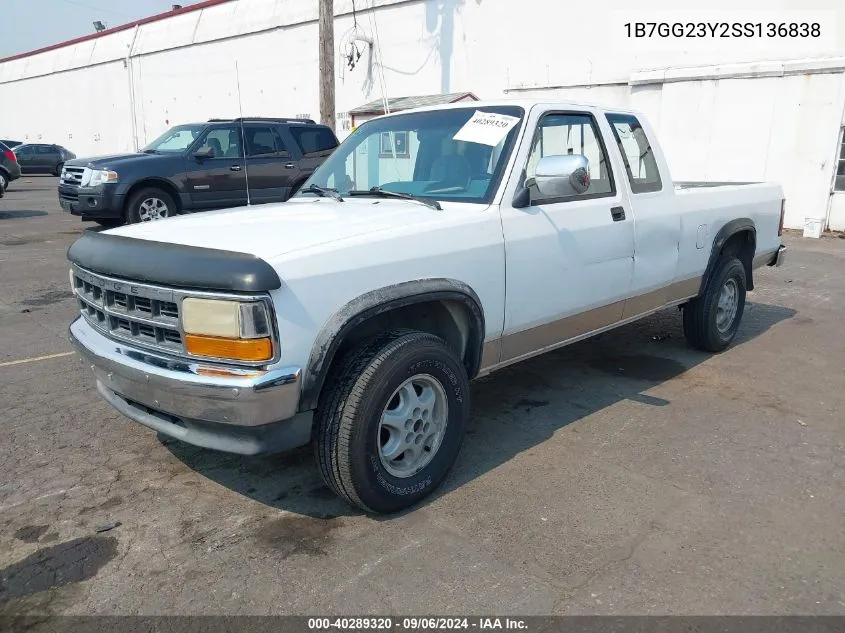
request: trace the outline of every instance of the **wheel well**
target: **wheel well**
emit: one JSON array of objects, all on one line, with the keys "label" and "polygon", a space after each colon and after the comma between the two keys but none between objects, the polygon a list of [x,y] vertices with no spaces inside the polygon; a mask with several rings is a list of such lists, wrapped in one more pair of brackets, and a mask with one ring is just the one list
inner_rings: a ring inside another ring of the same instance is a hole
[{"label": "wheel well", "polygon": [[145,187],[153,187],[158,188],[168,193],[172,197],[177,208],[177,212],[182,212],[182,207],[181,200],[177,189],[169,182],[164,180],[146,179],[134,184],[127,192],[125,198],[124,210],[128,210],[128,205],[133,195],[139,190]]},{"label": "wheel well", "polygon": [[311,384],[306,386],[301,405],[302,410],[315,408],[319,394],[327,379],[341,364],[349,353],[364,341],[386,331],[401,328],[423,331],[442,338],[463,363],[470,379],[478,372],[484,335],[483,317],[476,313],[466,300],[451,298],[427,299],[380,309],[353,319],[337,334],[341,338],[337,343],[333,352],[328,349],[325,367],[320,376],[314,376]]},{"label": "wheel well", "polygon": [[753,267],[752,263],[756,249],[756,234],[751,230],[746,229],[736,232],[729,237],[722,247],[719,255],[729,255],[738,257],[744,266],[746,273],[746,282],[747,290],[753,290]]}]

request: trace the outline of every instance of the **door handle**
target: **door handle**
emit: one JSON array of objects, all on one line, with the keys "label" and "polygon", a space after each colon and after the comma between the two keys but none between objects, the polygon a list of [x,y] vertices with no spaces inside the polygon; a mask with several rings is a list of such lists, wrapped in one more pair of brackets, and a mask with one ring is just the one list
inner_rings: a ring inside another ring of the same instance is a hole
[{"label": "door handle", "polygon": [[233,165],[230,168],[231,171],[239,171],[241,170],[241,166],[237,164]]},{"label": "door handle", "polygon": [[293,163],[286,163],[284,166],[284,168],[288,169],[292,169],[296,167],[297,166]]},{"label": "door handle", "polygon": [[619,206],[611,208],[611,214],[613,221],[621,221],[625,220],[625,212],[623,206]]}]

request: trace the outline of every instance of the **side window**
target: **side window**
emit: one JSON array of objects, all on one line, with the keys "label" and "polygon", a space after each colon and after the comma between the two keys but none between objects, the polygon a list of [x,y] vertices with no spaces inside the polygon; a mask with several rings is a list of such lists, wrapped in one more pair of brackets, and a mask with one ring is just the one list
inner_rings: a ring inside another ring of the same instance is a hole
[{"label": "side window", "polygon": [[291,126],[289,130],[294,139],[299,146],[303,154],[309,154],[322,152],[332,150],[337,147],[338,143],[330,129],[324,127],[304,126]]},{"label": "side window", "polygon": [[607,154],[594,120],[592,116],[587,114],[576,114],[553,113],[545,115],[541,120],[536,131],[526,169],[526,177],[533,177],[540,159],[548,156],[565,155],[583,155],[588,159],[590,180],[589,187],[583,194],[567,197],[567,199],[585,198],[615,195],[615,190],[613,178],[607,158]]},{"label": "side window", "polygon": [[198,150],[203,150],[210,147],[214,152],[214,158],[237,158],[241,155],[239,137],[237,127],[227,127],[213,128],[206,133]]},{"label": "side window", "polygon": [[37,146],[37,150],[38,154],[43,155],[49,155],[57,152],[50,146],[45,145]]},{"label": "side window", "polygon": [[286,153],[287,150],[278,132],[275,128],[268,126],[245,126],[247,156],[252,157],[261,157],[276,156],[282,153]]},{"label": "side window", "polygon": [[663,188],[659,171],[653,151],[642,127],[636,117],[630,115],[614,114],[608,114],[607,119],[613,130],[616,141],[624,162],[631,189],[633,194],[659,191]]}]

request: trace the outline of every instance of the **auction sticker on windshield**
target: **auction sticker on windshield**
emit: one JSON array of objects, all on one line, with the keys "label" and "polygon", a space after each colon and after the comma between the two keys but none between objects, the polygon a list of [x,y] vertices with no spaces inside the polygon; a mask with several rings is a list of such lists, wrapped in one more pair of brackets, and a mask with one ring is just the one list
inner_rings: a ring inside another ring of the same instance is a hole
[{"label": "auction sticker on windshield", "polygon": [[461,129],[453,136],[453,140],[481,144],[496,147],[508,133],[519,121],[519,117],[480,111],[476,111]]}]

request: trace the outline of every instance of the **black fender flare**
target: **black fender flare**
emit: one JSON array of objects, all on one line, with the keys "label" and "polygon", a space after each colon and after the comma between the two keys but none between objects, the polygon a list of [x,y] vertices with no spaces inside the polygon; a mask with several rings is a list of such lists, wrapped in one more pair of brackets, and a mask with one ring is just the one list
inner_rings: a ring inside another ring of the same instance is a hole
[{"label": "black fender flare", "polygon": [[[726,223],[717,233],[714,239],[707,267],[702,277],[698,294],[702,295],[718,261],[721,252],[724,246],[732,236],[743,231],[749,231],[752,237],[754,250],[756,250],[756,227],[753,221],[749,218],[736,218]],[[751,262],[749,261],[746,266],[748,290],[753,290],[753,284],[751,272]],[[754,254],[752,251],[752,259]]]},{"label": "black fender flare", "polygon": [[430,278],[399,283],[368,292],[348,302],[328,319],[318,334],[313,344],[307,367],[303,374],[303,387],[299,408],[301,412],[316,409],[319,396],[335,356],[344,339],[356,326],[377,315],[398,308],[418,303],[441,300],[458,301],[467,307],[471,315],[469,338],[465,358],[468,374],[472,378],[477,372],[480,364],[485,334],[485,320],[481,301],[473,289],[461,281],[445,278]]}]

